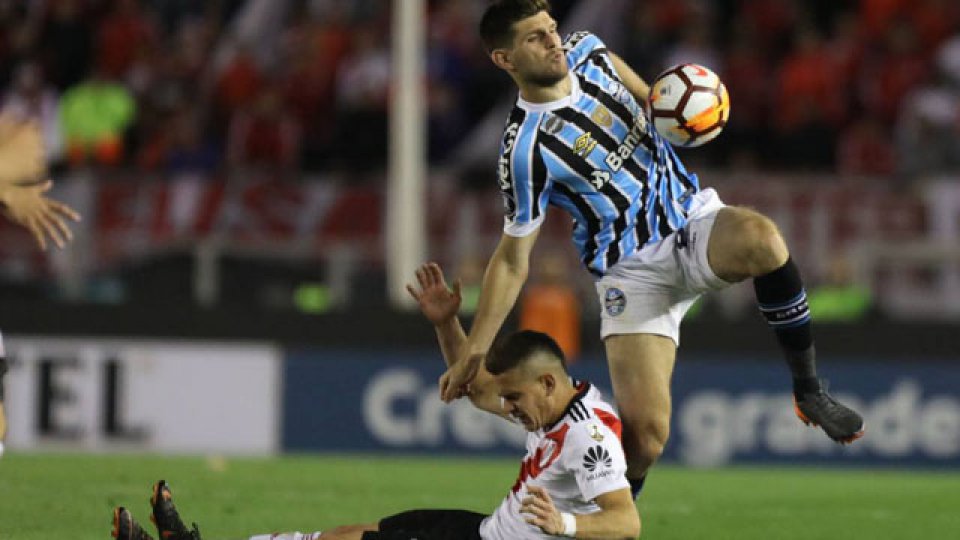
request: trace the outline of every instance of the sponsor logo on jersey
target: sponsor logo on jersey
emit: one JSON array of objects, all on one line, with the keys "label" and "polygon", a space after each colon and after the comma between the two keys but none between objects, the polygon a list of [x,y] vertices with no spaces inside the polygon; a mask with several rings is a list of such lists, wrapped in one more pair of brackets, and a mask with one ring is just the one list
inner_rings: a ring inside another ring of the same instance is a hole
[{"label": "sponsor logo on jersey", "polygon": [[590,117],[593,122],[605,128],[610,128],[613,124],[613,117],[609,110],[602,105],[598,105],[598,107],[592,112]]},{"label": "sponsor logo on jersey", "polygon": [[613,463],[612,459],[606,449],[598,445],[589,449],[584,456],[583,461],[583,466],[590,472],[594,472],[598,469],[603,468],[608,468],[612,467]]},{"label": "sponsor logo on jersey", "polygon": [[586,132],[576,139],[573,148],[574,152],[584,158],[589,155],[598,144],[590,132]]},{"label": "sponsor logo on jersey", "polygon": [[542,128],[544,132],[550,135],[555,135],[559,133],[563,129],[564,125],[564,121],[559,117],[553,114],[549,115],[544,123]]},{"label": "sponsor logo on jersey", "polygon": [[633,126],[622,143],[617,148],[615,151],[608,153],[605,159],[605,163],[609,166],[612,172],[617,172],[623,168],[625,160],[629,160],[646,133],[647,129],[647,120],[643,113],[639,112],[635,117],[635,121]]},{"label": "sponsor logo on jersey", "polygon": [[601,190],[605,185],[611,181],[611,175],[608,171],[594,170],[591,174],[590,182],[597,191]]},{"label": "sponsor logo on jersey", "polygon": [[606,312],[611,316],[615,317],[623,313],[627,302],[626,297],[622,290],[612,287],[606,290],[604,298],[604,304]]},{"label": "sponsor logo on jersey", "polygon": [[503,196],[503,202],[505,214],[511,219],[515,218],[516,210],[516,202],[514,198],[512,181],[510,173],[510,158],[515,145],[520,125],[517,123],[512,123],[505,130],[503,142],[503,148],[498,163],[498,172],[499,186]]}]

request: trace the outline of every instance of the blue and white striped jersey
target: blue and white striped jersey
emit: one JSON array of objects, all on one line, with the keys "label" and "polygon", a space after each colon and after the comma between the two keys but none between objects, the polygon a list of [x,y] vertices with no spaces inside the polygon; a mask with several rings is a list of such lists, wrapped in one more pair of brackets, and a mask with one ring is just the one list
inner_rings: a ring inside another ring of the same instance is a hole
[{"label": "blue and white striped jersey", "polygon": [[567,37],[564,43],[572,87],[571,95],[550,103],[529,103],[520,96],[508,119],[501,146],[498,168],[500,187],[504,197],[505,233],[512,236],[525,236],[535,231],[543,221],[549,203],[567,211],[574,219],[573,239],[588,270],[599,277],[623,258],[634,253],[647,244],[656,242],[683,226],[694,194],[700,189],[697,176],[687,172],[669,144],[656,134],[643,109],[622,83],[601,40],[591,33],[579,32]]}]

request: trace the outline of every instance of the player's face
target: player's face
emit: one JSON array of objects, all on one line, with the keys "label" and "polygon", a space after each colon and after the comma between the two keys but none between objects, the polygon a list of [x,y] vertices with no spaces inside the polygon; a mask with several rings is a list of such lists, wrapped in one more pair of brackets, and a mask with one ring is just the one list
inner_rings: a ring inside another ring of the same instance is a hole
[{"label": "player's face", "polygon": [[565,54],[562,48],[562,42],[557,30],[557,23],[546,11],[537,14],[515,23],[513,47],[508,54],[516,76],[525,82],[542,86],[552,86],[567,76],[568,68]]},{"label": "player's face", "polygon": [[550,385],[545,383],[542,376],[532,375],[521,367],[506,372],[496,377],[500,395],[502,399],[504,408],[509,414],[523,425],[526,430],[535,431],[550,423],[550,410],[548,397],[550,392]]}]

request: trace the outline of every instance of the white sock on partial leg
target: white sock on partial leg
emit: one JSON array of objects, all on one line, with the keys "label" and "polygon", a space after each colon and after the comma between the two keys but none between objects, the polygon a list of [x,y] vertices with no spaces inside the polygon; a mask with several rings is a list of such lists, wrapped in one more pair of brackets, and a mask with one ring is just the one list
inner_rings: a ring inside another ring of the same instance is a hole
[{"label": "white sock on partial leg", "polygon": [[302,533],[298,531],[296,532],[280,533],[266,534],[253,536],[248,540],[319,540],[322,532],[318,531],[311,533]]}]

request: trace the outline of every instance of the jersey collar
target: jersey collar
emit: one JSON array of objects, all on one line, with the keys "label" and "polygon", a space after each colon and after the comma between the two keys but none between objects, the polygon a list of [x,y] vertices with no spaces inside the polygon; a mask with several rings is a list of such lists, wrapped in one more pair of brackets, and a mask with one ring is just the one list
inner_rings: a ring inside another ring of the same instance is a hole
[{"label": "jersey collar", "polygon": [[558,426],[570,413],[571,409],[586,396],[592,385],[586,381],[579,381],[571,377],[571,381],[578,391],[570,401],[558,420],[543,428],[543,433],[548,433]]},{"label": "jersey collar", "polygon": [[541,103],[534,103],[527,101],[518,95],[517,105],[522,109],[531,112],[545,112],[557,110],[566,107],[570,106],[578,100],[581,94],[580,84],[578,78],[571,69],[568,73],[571,83],[571,92],[566,96],[557,100]]}]

